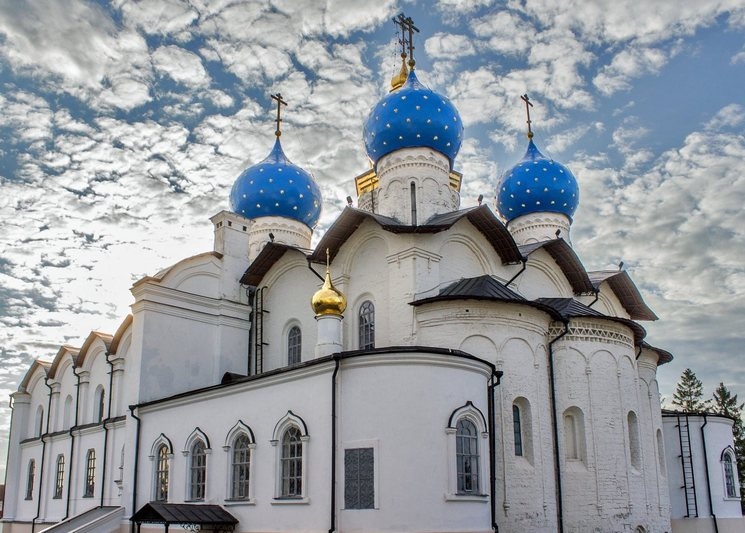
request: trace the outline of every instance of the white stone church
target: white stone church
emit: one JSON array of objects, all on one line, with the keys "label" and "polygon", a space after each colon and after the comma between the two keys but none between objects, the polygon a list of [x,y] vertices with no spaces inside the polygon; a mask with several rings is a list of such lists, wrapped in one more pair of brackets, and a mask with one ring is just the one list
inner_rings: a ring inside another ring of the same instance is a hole
[{"label": "white stone church", "polygon": [[81,347],[66,346],[33,364],[13,396],[3,533],[166,530],[173,528],[250,532],[632,532],[743,531],[730,419],[661,413],[656,372],[672,355],[647,343],[642,322],[656,319],[626,271],[588,271],[570,242],[571,222],[580,198],[577,183],[569,168],[541,154],[530,133],[526,153],[496,186],[496,213],[487,204],[460,210],[461,174],[454,170],[464,128],[457,110],[448,99],[420,83],[409,60],[364,125],[364,142],[372,167],[354,179],[357,194],[311,250],[311,237],[321,212],[321,192],[310,174],[289,161],[281,147],[278,119],[275,146],[265,160],[244,170],[233,185],[229,209],[213,215],[214,249],[184,260],[134,284],[132,311],[113,335],[93,331]]}]

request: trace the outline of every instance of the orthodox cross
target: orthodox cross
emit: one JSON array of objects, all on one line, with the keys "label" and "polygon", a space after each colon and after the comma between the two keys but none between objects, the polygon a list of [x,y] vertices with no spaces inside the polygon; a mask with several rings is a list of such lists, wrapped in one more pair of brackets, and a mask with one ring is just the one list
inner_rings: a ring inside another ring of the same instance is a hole
[{"label": "orthodox cross", "polygon": [[277,108],[276,129],[275,134],[278,139],[281,135],[281,109],[282,105],[287,105],[287,103],[282,97],[281,93],[277,93],[276,95],[270,95],[272,99],[277,102]]},{"label": "orthodox cross", "polygon": [[330,252],[329,248],[326,248],[326,259],[327,273],[330,272]]},{"label": "orthodox cross", "polygon": [[533,134],[531,127],[530,111],[530,107],[533,107],[533,104],[531,103],[527,94],[523,94],[525,95],[521,95],[521,99],[525,102],[526,106],[527,119],[528,131],[528,138],[532,140]]},{"label": "orthodox cross", "polygon": [[408,46],[409,63],[409,67],[413,69],[415,64],[413,53],[414,49],[413,40],[413,36],[414,32],[419,32],[419,29],[415,26],[411,17],[405,17],[402,13],[392,20],[401,28],[401,33],[403,38],[401,42],[402,47]]}]

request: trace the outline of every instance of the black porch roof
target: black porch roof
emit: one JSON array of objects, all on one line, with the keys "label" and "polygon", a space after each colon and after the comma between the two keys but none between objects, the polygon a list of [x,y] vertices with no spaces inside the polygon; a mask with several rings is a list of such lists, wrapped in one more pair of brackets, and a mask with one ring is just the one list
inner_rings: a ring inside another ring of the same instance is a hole
[{"label": "black porch roof", "polygon": [[129,520],[136,523],[155,523],[172,525],[197,524],[201,526],[233,526],[238,523],[237,519],[220,506],[211,504],[183,504],[159,502],[150,502],[141,507]]}]

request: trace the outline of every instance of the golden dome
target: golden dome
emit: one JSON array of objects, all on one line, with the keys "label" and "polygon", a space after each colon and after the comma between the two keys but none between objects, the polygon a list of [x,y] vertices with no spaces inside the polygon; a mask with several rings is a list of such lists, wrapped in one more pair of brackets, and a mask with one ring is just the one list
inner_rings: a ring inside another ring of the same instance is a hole
[{"label": "golden dome", "polygon": [[316,316],[332,315],[336,315],[340,316],[346,308],[347,303],[344,295],[334,287],[331,281],[330,272],[327,267],[324,284],[313,296],[311,300],[311,305]]},{"label": "golden dome", "polygon": [[401,54],[402,62],[400,70],[391,80],[391,92],[395,91],[402,87],[406,81],[408,76],[408,70],[406,64],[406,54]]}]

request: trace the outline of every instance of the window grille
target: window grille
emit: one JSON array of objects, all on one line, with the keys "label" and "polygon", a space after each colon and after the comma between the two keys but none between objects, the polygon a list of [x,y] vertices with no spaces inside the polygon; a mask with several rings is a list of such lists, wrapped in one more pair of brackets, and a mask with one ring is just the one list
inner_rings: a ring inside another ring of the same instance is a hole
[{"label": "window grille", "polygon": [[359,349],[371,349],[375,347],[375,312],[373,303],[370,301],[364,301],[360,307],[359,316]]},{"label": "window grille", "polygon": [[302,448],[301,435],[299,429],[295,427],[291,427],[285,431],[282,440],[281,462],[282,484],[281,497],[286,498],[298,498],[302,497]]},{"label": "window grille", "polygon": [[374,471],[374,452],[373,448],[358,448],[356,449],[346,449],[344,458],[345,472],[345,488],[344,492],[345,504],[345,509],[373,509],[375,502]]},{"label": "window grille", "polygon": [[206,453],[204,441],[198,440],[194,444],[191,449],[190,482],[190,500],[204,500],[205,496],[206,476]]},{"label": "window grille", "polygon": [[61,454],[57,456],[56,466],[55,489],[54,495],[54,499],[58,499],[62,498],[64,483],[65,460],[63,455]]},{"label": "window grille", "polygon": [[479,491],[479,477],[478,434],[477,429],[474,423],[467,419],[463,418],[458,421],[456,428],[457,481],[457,492],[460,494],[477,494]]},{"label": "window grille", "polygon": [[95,462],[96,464],[95,449],[89,449],[86,456],[86,473],[84,494],[83,497],[93,497],[95,488]]},{"label": "window grille", "polygon": [[513,424],[514,442],[515,456],[523,456],[523,449],[521,419],[521,414],[519,406],[513,404],[512,410],[513,412]]},{"label": "window grille", "polygon": [[299,326],[293,326],[290,330],[288,336],[288,364],[291,365],[296,364],[301,362],[302,335]]},{"label": "window grille", "polygon": [[730,453],[725,453],[723,458],[724,466],[725,477],[726,495],[729,498],[736,498],[735,478],[732,457]]},{"label": "window grille", "polygon": [[232,464],[232,484],[231,499],[249,499],[250,454],[249,439],[245,434],[241,434],[235,440],[233,445]]},{"label": "window grille", "polygon": [[164,443],[158,448],[157,459],[155,498],[156,501],[168,501],[169,479],[169,452],[168,448]]}]

